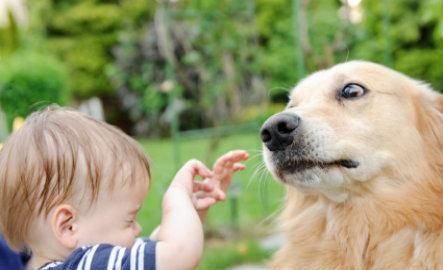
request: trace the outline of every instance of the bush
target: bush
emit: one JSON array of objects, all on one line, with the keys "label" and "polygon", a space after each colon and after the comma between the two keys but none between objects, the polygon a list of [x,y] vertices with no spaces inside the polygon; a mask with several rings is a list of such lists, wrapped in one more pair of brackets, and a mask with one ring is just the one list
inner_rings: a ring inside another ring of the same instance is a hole
[{"label": "bush", "polygon": [[261,104],[257,105],[252,105],[247,107],[243,110],[242,115],[238,118],[239,122],[245,122],[243,123],[254,122],[259,123],[260,125],[264,123],[268,118],[277,113],[281,112],[285,109],[286,103],[270,103],[266,105]]},{"label": "bush", "polygon": [[8,127],[11,128],[14,118],[19,117],[25,117],[32,112],[53,103],[64,105],[68,97],[67,76],[64,66],[53,58],[46,55],[30,54],[17,54],[0,66],[0,105],[6,116]]}]

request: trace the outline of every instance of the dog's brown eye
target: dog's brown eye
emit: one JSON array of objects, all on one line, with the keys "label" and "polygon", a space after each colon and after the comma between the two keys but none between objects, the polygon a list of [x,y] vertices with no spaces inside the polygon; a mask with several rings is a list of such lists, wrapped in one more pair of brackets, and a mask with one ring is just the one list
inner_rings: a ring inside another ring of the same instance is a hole
[{"label": "dog's brown eye", "polygon": [[358,97],[363,96],[366,92],[365,88],[357,84],[347,84],[340,90],[339,95],[341,98],[350,99]]}]

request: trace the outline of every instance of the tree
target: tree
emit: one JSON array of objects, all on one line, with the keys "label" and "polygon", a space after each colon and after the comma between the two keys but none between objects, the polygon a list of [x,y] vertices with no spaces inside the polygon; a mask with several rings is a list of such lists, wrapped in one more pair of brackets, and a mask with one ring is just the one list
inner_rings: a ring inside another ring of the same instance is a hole
[{"label": "tree", "polygon": [[353,57],[366,59],[387,64],[385,55],[387,50],[393,60],[392,67],[413,77],[430,82],[435,89],[443,90],[443,81],[441,77],[443,73],[443,67],[442,63],[443,55],[443,3],[442,1],[428,0],[424,1],[404,0],[395,0],[391,1],[364,1],[365,16],[362,24],[359,28],[360,33],[355,41],[353,45]]},{"label": "tree", "polygon": [[[257,38],[254,23],[254,7],[247,2],[228,0],[222,1],[184,1],[178,4],[170,4],[158,7],[154,21],[147,24],[141,34],[131,28],[121,36],[120,44],[115,51],[116,61],[112,77],[122,98],[124,98],[131,120],[138,123],[135,131],[144,134],[148,132],[168,132],[173,110],[179,109],[181,129],[198,128],[217,125],[240,115],[240,109],[252,103],[259,104],[266,100],[256,63]],[[168,91],[175,89],[179,94],[175,102],[170,102]]]},{"label": "tree", "polygon": [[117,43],[119,31],[128,23],[137,24],[145,20],[149,20],[155,3],[138,0],[82,0],[70,1],[66,0],[58,1],[47,1],[46,7],[40,9],[40,17],[43,21],[43,27],[47,38],[49,50],[56,54],[62,61],[68,65],[72,82],[73,96],[78,99],[82,99],[97,95],[101,96],[112,95],[114,90],[106,73],[107,66],[112,62],[111,48]]}]

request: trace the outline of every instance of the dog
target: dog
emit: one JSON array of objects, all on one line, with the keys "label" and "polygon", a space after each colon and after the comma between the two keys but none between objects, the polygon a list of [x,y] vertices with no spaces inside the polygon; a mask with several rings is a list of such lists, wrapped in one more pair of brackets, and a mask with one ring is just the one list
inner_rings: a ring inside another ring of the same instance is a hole
[{"label": "dog", "polygon": [[271,269],[390,269],[443,269],[443,96],[432,89],[428,85],[381,65],[363,61],[350,61],[312,74],[298,83],[289,96],[289,101],[285,110],[268,118],[262,126],[260,133],[263,144],[264,163],[273,176],[286,186],[286,200],[280,221],[286,240],[270,261]]}]

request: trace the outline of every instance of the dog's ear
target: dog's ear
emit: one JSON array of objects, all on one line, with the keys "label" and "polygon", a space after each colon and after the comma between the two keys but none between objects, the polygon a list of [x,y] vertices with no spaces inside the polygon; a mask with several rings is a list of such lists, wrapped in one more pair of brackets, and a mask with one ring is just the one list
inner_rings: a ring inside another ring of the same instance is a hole
[{"label": "dog's ear", "polygon": [[437,157],[438,161],[437,162],[440,173],[440,176],[443,176],[443,96],[442,94],[438,94],[436,101],[436,107],[439,115],[438,118],[439,120],[436,128],[437,130],[435,134],[438,138],[437,139],[439,150],[437,150],[437,152],[439,156]]},{"label": "dog's ear", "polygon": [[431,147],[437,147],[443,151],[443,95],[433,90],[430,87],[426,86],[421,88],[420,95],[416,97],[414,101],[417,114],[417,126],[419,131],[423,136],[425,141],[430,144]]},{"label": "dog's ear", "polygon": [[443,95],[441,94],[437,94],[437,98],[436,105],[438,107],[436,107],[439,112],[443,114]]},{"label": "dog's ear", "polygon": [[423,139],[427,146],[430,154],[433,155],[439,167],[443,170],[443,95],[428,88],[422,94],[417,100],[420,104],[416,103],[417,107],[416,106],[418,124],[417,128],[422,135]]}]

